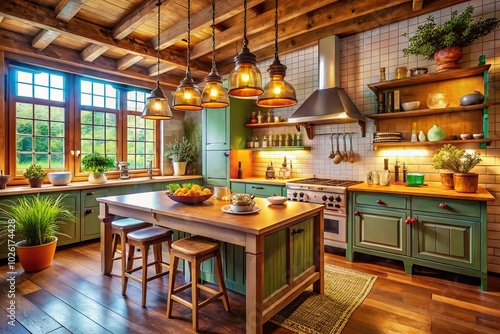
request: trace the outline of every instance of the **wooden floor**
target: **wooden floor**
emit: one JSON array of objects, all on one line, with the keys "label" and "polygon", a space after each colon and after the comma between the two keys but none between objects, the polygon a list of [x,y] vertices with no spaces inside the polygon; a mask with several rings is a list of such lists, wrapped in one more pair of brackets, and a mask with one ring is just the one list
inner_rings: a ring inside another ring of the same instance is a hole
[{"label": "wooden floor", "polygon": [[[14,327],[8,325],[8,271],[5,262],[0,266],[0,333],[191,333],[191,311],[175,302],[173,311],[174,319],[166,319],[165,306],[168,276],[149,283],[147,308],[141,308],[140,286],[135,282],[130,282],[126,297],[121,295],[121,279],[119,275],[119,264],[116,263],[111,276],[102,275],[100,271],[99,242],[93,242],[57,251],[53,265],[48,269],[34,273],[24,273],[18,263],[16,267],[17,274],[15,300],[17,320]],[[372,290],[361,306],[354,312],[343,332],[355,334],[367,333],[500,333],[500,275],[489,275],[489,292],[482,292],[479,288],[477,279],[416,267],[414,275],[405,275],[402,263],[366,256],[357,256],[354,263],[347,262],[342,253],[325,254],[325,262],[379,276]],[[230,292],[231,313],[226,313],[220,300],[201,309],[199,332],[208,333],[245,333],[245,309],[244,296]],[[265,327],[265,333],[282,334],[291,332],[268,323]]]}]

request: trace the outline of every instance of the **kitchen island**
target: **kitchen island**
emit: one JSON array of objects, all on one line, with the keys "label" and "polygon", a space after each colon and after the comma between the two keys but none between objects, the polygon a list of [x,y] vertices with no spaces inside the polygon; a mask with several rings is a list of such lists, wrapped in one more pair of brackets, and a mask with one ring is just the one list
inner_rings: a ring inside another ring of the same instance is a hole
[{"label": "kitchen island", "polygon": [[323,236],[323,205],[293,202],[288,202],[284,205],[271,205],[264,199],[256,198],[255,203],[261,209],[257,213],[245,215],[232,215],[220,209],[229,202],[217,201],[213,197],[200,205],[187,205],[174,202],[166,196],[164,191],[99,198],[101,227],[101,269],[104,275],[112,271],[112,230],[111,223],[115,216],[129,217],[139,219],[176,230],[208,237],[224,242],[244,247],[245,253],[246,311],[246,333],[262,333],[262,325],[309,286],[313,285],[313,290],[318,293],[323,293],[323,279],[324,275],[323,258],[324,253]]}]

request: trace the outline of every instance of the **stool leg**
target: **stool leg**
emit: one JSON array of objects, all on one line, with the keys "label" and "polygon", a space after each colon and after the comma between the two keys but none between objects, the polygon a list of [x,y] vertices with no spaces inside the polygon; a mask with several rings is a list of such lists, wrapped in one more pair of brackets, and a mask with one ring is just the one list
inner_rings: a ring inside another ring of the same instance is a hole
[{"label": "stool leg", "polygon": [[198,325],[198,309],[199,305],[198,301],[199,293],[198,283],[200,275],[200,267],[201,263],[198,263],[198,261],[195,257],[191,262],[191,276],[192,298],[192,326],[194,331],[197,331]]},{"label": "stool leg", "polygon": [[112,257],[114,260],[117,249],[118,239],[117,241],[118,235],[117,237],[118,233],[117,232],[113,232],[113,236],[112,249]]},{"label": "stool leg", "polygon": [[153,250],[155,265],[156,274],[158,274],[162,272],[161,266],[160,263],[162,260],[162,254],[161,243],[158,243],[153,245]]},{"label": "stool leg", "polygon": [[126,234],[123,230],[119,233],[121,248],[121,260],[122,268],[126,268],[127,262],[127,255],[132,254],[132,260],[134,252],[130,253],[129,251],[127,254],[126,249],[127,245],[126,244],[127,240],[126,239]]},{"label": "stool leg", "polygon": [[125,256],[124,249],[122,249],[122,295],[125,295],[126,293],[127,286],[128,282],[128,277],[125,276],[125,272],[131,269],[133,264],[134,259],[133,255],[135,250],[135,246],[129,244],[126,261],[126,265],[124,264],[124,260]]},{"label": "stool leg", "polygon": [[171,260],[170,267],[169,284],[168,288],[167,307],[167,318],[171,318],[172,308],[173,301],[171,297],[173,295],[174,291],[175,279],[178,263],[179,258],[173,254],[171,252],[170,257],[170,262]]},{"label": "stool leg", "polygon": [[219,289],[223,294],[221,297],[223,302],[224,307],[227,312],[229,311],[229,304],[227,292],[224,280],[224,277],[222,269],[222,264],[220,250],[217,250],[215,258],[216,266],[216,277]]},{"label": "stool leg", "polygon": [[147,279],[148,261],[149,245],[145,244],[147,245],[141,245],[142,257],[142,279],[141,283],[142,287],[142,306],[145,307],[146,305],[147,284]]}]

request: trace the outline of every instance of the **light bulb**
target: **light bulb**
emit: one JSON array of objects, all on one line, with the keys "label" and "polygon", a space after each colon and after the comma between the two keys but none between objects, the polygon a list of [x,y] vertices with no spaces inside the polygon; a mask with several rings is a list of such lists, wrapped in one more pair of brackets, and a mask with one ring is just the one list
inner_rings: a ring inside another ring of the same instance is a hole
[{"label": "light bulb", "polygon": [[154,110],[160,110],[162,106],[162,104],[160,100],[158,99],[156,99],[153,106]]}]

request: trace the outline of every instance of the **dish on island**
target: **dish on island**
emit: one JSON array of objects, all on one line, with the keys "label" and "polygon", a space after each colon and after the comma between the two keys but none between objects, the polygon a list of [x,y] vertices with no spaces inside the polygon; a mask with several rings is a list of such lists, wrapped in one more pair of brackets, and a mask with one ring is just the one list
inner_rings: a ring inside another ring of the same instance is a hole
[{"label": "dish on island", "polygon": [[248,211],[242,211],[238,212],[236,211],[232,211],[230,206],[229,204],[221,207],[221,210],[226,213],[242,215],[251,214],[259,212],[261,210],[259,206],[254,205],[252,210]]}]

